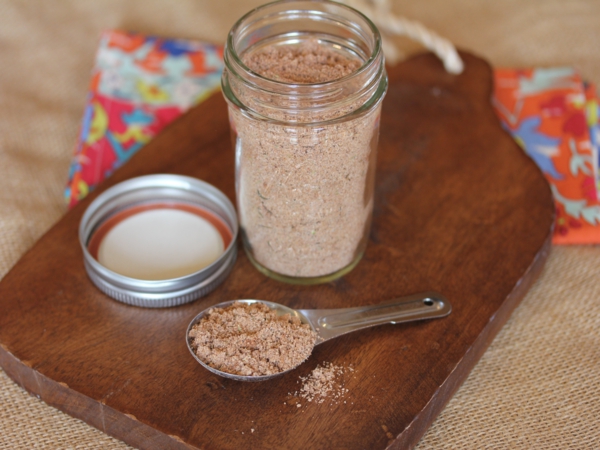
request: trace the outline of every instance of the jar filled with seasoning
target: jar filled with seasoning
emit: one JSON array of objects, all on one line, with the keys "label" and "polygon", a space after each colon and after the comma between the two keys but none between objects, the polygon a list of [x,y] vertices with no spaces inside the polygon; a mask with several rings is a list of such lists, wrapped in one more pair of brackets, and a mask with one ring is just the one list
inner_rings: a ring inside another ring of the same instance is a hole
[{"label": "jar filled with seasoning", "polygon": [[244,247],[251,261],[261,272],[281,281],[304,284],[328,282],[349,272],[360,260],[366,248],[372,217],[377,145],[381,104],[387,88],[380,34],[374,24],[359,12],[345,5],[328,1],[281,1],[262,6],[243,16],[230,31],[224,55],[225,69],[222,80],[223,92],[229,106],[229,114],[236,159],[236,189],[238,210]]}]

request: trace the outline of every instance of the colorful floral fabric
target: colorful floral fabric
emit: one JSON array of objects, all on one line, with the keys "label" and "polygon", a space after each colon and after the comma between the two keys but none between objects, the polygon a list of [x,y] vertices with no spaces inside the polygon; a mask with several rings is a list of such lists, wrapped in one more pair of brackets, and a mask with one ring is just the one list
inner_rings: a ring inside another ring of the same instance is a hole
[{"label": "colorful floral fabric", "polygon": [[108,31],[102,34],[93,69],[91,84],[79,137],[70,169],[65,197],[71,207],[106,177],[123,164],[166,125],[195,104],[199,103],[219,87],[223,64],[223,47],[185,40],[163,39],[118,31]]},{"label": "colorful floral fabric", "polygon": [[[71,207],[107,176],[123,164],[167,124],[218,89],[223,66],[223,47],[185,40],[164,39],[119,31],[106,31],[101,37],[80,135],[71,167],[65,196]],[[540,168],[550,183],[557,207],[556,227],[552,242],[559,244],[600,243],[600,111],[595,86],[584,83],[579,74],[570,68],[520,70],[496,69],[494,107],[504,126]]]},{"label": "colorful floral fabric", "polygon": [[598,103],[595,86],[584,83],[579,74],[570,68],[521,70],[501,69],[495,70],[495,87],[494,106],[502,122],[520,145],[541,169],[549,182],[556,202],[557,213],[553,243],[560,244],[600,243],[599,160],[600,129]]}]

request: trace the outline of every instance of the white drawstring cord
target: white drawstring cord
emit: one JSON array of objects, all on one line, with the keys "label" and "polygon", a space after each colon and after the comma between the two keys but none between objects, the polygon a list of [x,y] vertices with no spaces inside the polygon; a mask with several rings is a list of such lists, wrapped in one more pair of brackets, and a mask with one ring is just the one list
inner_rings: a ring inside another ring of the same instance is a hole
[{"label": "white drawstring cord", "polygon": [[[400,36],[406,36],[420,43],[439,57],[447,71],[457,75],[463,71],[464,65],[454,45],[448,40],[428,29],[419,22],[396,16],[391,12],[389,0],[338,0],[341,2],[361,11],[377,25],[383,34],[387,33]],[[398,49],[383,36],[383,49],[387,60],[393,64],[401,58]]]}]

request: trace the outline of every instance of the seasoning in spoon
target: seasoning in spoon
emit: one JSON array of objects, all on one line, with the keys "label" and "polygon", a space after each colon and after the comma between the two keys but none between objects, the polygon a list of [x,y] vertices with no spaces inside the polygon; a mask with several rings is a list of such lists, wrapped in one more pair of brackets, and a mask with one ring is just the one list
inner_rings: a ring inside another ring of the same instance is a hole
[{"label": "seasoning in spoon", "polygon": [[301,323],[300,318],[287,314],[278,316],[276,312],[260,302],[250,304],[237,302],[225,308],[213,308],[196,324],[190,330],[191,345],[198,358],[208,365],[223,372],[245,376],[259,376],[276,374],[294,368],[309,357],[315,344],[316,334],[309,325]]}]

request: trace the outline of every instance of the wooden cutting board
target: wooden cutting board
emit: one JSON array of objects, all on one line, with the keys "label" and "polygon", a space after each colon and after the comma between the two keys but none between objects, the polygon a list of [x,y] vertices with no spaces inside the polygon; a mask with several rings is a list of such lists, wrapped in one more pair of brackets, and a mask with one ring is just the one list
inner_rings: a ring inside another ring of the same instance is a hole
[{"label": "wooden cutting board", "polygon": [[[336,282],[310,287],[288,285],[268,279],[253,268],[242,251],[228,280],[210,295],[186,306],[162,310],[143,309],[118,303],[99,292],[87,278],[77,236],[78,223],[85,209],[98,193],[129,177],[160,172],[195,176],[213,184],[234,199],[234,161],[225,102],[217,94],[177,120],[53,227],[19,262],[0,284],[0,365],[19,385],[56,407],[133,446],[146,449],[200,448],[205,449],[359,449],[408,448],[415,445],[476,363],[539,274],[549,250],[554,211],[550,190],[542,174],[499,124],[490,105],[493,75],[487,62],[463,52],[467,70],[460,76],[449,75],[431,53],[415,57],[389,70],[390,84],[382,114],[374,222],[366,255],[354,271]],[[317,347],[312,357],[296,371],[265,383],[247,383],[218,378],[198,365],[186,348],[185,329],[196,313],[214,303],[237,298],[261,298],[299,308],[333,308],[371,304],[426,290],[437,290],[449,298],[454,310],[448,318],[403,325],[386,325],[350,334]],[[300,408],[288,394],[299,388],[298,380],[324,361],[356,368],[344,383],[348,392],[339,404],[299,402]]]}]

